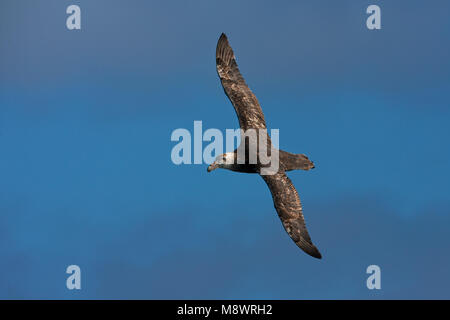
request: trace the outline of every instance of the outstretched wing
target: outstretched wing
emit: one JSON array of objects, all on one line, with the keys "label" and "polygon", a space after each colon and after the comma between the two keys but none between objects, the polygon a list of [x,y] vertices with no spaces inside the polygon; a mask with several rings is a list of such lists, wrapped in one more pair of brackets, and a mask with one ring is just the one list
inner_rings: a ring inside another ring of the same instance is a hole
[{"label": "outstretched wing", "polygon": [[273,198],[274,205],[285,229],[291,238],[303,251],[316,258],[320,259],[321,255],[318,249],[313,244],[307,231],[302,211],[302,206],[297,191],[290,180],[283,171],[273,175],[262,175],[270,190]]},{"label": "outstretched wing", "polygon": [[216,65],[218,74],[221,80],[222,85],[226,94],[232,103],[236,111],[241,129],[245,131],[250,128],[259,129],[265,129],[266,127],[264,116],[258,101],[256,97],[248,87],[238,68],[233,51],[228,42],[226,35],[222,33],[218,41],[216,52]]}]

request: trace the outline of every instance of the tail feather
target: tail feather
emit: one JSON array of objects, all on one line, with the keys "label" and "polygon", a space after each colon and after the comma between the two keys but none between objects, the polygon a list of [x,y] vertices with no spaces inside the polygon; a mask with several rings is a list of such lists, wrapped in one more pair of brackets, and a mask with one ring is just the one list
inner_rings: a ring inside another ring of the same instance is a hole
[{"label": "tail feather", "polygon": [[280,159],[282,164],[285,171],[298,170],[298,169],[305,170],[309,170],[315,168],[314,164],[306,155],[302,154],[294,154],[280,150]]}]

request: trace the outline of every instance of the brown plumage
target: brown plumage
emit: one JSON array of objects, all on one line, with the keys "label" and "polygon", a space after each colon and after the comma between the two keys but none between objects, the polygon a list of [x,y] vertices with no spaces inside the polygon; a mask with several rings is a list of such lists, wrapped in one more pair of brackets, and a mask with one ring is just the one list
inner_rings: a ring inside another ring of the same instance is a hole
[{"label": "brown plumage", "polygon": [[[246,138],[235,151],[218,156],[215,162],[208,167],[208,172],[218,168],[222,168],[234,171],[248,173],[259,173],[267,184],[271,192],[275,208],[287,233],[291,238],[303,251],[316,258],[321,258],[321,254],[313,244],[306,228],[299,196],[295,188],[285,172],[298,169],[308,170],[314,168],[314,164],[304,154],[294,154],[279,150],[279,166],[277,171],[269,175],[260,173],[264,166],[260,163],[259,153],[255,156],[258,160],[256,164],[250,164],[249,142]],[[272,150],[271,140],[266,131],[266,125],[263,112],[256,97],[249,88],[240,72],[232,49],[224,33],[219,38],[216,51],[216,65],[218,74],[225,92],[232,103],[237,115],[241,129],[245,131],[249,129],[263,130],[267,136],[267,149]],[[240,164],[236,162],[238,150],[245,147],[245,163]]]}]

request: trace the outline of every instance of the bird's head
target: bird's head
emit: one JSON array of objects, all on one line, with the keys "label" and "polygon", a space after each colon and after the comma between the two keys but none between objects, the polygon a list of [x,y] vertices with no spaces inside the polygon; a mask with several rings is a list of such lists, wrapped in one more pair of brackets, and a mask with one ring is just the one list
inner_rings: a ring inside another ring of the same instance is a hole
[{"label": "bird's head", "polygon": [[215,161],[210,165],[208,166],[207,171],[210,172],[218,168],[224,168],[226,169],[230,167],[234,164],[235,154],[234,152],[229,152],[220,155],[216,157]]}]

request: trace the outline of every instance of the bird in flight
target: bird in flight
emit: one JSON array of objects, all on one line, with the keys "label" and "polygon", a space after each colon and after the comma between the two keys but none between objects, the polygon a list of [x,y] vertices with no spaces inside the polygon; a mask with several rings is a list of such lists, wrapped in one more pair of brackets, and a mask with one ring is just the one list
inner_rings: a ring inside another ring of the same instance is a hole
[{"label": "bird in flight", "polygon": [[[236,150],[217,156],[215,160],[208,168],[208,172],[221,168],[239,172],[259,174],[267,184],[271,192],[275,208],[287,233],[300,249],[313,257],[321,259],[321,254],[312,242],[307,230],[298,193],[291,181],[285,172],[298,169],[307,170],[314,168],[314,164],[304,154],[294,154],[278,149],[278,163],[277,170],[264,175],[261,171],[269,165],[260,159],[259,144],[256,150],[250,146],[251,140],[241,134],[241,144]],[[249,88],[240,72],[232,49],[225,34],[222,33],[218,41],[216,51],[216,68],[225,93],[230,100],[236,112],[242,132],[249,130],[265,131],[264,148],[271,154],[273,149],[270,138],[267,133],[266,125],[263,113],[256,97]],[[239,162],[239,155],[243,154],[244,160]],[[250,161],[253,155],[257,161]],[[241,148],[245,149],[241,154]],[[261,142],[260,138],[256,139]]]}]

